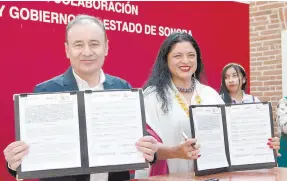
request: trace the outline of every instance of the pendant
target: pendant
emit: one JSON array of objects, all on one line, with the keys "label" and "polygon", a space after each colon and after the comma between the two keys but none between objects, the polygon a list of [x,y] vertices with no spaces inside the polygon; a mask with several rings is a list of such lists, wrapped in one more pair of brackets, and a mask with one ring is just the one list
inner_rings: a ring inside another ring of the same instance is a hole
[{"label": "pendant", "polygon": [[196,95],[195,99],[197,104],[201,104],[202,100],[200,96],[198,95]]}]

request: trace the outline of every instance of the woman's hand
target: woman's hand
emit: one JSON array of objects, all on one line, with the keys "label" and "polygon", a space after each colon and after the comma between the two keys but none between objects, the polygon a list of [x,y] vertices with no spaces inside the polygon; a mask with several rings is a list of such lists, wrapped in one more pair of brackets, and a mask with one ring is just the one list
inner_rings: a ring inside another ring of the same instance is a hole
[{"label": "woman's hand", "polygon": [[[185,141],[176,147],[176,157],[179,158],[183,159],[194,160],[200,157],[199,152],[200,145],[198,144],[194,144],[196,143],[196,139],[186,139]],[[192,146],[193,145],[195,146]]]},{"label": "woman's hand", "polygon": [[274,138],[269,138],[268,141],[267,146],[268,144],[270,148],[273,149],[277,151],[277,156],[281,156],[282,155],[278,152],[280,148],[280,139],[277,137],[272,137]]}]

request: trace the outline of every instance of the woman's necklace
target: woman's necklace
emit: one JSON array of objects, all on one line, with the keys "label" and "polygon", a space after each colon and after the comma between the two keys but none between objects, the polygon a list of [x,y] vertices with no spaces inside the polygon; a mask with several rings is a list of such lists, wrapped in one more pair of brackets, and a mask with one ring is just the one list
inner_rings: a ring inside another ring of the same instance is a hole
[{"label": "woman's necklace", "polygon": [[195,89],[196,84],[195,79],[196,78],[192,78],[192,83],[191,87],[187,88],[183,88],[176,86],[176,87],[180,93],[181,92],[186,93],[190,93],[194,91]]}]

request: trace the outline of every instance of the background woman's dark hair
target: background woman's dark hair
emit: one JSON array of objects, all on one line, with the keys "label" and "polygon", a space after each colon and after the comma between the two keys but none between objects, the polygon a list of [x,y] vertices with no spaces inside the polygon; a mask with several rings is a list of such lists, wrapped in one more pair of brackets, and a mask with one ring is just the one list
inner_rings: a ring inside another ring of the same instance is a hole
[{"label": "background woman's dark hair", "polygon": [[170,100],[168,92],[168,88],[171,87],[171,77],[172,75],[168,67],[167,59],[168,55],[172,48],[176,43],[183,42],[190,42],[194,48],[196,52],[197,58],[197,68],[195,72],[196,79],[200,81],[201,76],[201,72],[202,72],[204,67],[201,58],[201,54],[200,49],[196,41],[190,34],[181,32],[175,32],[170,35],[165,39],[160,48],[155,62],[154,64],[148,80],[144,86],[144,90],[145,89],[150,86],[154,86],[157,93],[157,97],[160,99],[162,104],[161,107],[164,113],[167,113],[169,109],[170,104]]},{"label": "background woman's dark hair", "polygon": [[[247,79],[245,70],[244,69],[241,65],[235,63],[232,63],[228,64],[223,68],[221,76],[221,83],[220,94],[221,94],[223,99],[225,103],[232,103],[232,100],[228,90],[226,86],[225,79],[227,70],[231,67],[233,67],[235,70],[238,76],[242,75],[243,79],[245,78],[246,82],[242,84],[241,90],[246,90],[247,83]],[[240,83],[240,78],[239,80],[239,85]]]}]

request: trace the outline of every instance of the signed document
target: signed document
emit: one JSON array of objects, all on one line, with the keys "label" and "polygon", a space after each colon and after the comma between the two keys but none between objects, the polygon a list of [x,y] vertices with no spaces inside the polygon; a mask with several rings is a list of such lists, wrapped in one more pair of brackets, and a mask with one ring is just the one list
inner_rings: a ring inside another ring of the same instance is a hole
[{"label": "signed document", "polygon": [[200,146],[201,157],[195,161],[195,171],[196,175],[204,175],[229,171],[235,171],[255,169],[271,168],[277,166],[276,154],[274,150],[270,148],[267,144],[269,138],[274,137],[274,128],[272,116],[272,109],[270,103],[251,103],[247,104],[221,105],[195,105],[190,107],[191,116],[190,114],[192,137],[197,139]]},{"label": "signed document", "polygon": [[145,160],[140,152],[136,149],[135,144],[143,135],[143,129],[141,113],[140,101],[138,92],[110,91],[112,92],[97,92],[85,94],[86,119],[89,160],[89,167],[111,165],[128,164],[139,163],[145,163]]},{"label": "signed document", "polygon": [[197,107],[193,109],[193,116],[194,122],[195,130],[195,136],[197,140],[201,147],[200,148],[201,157],[197,160],[197,164],[198,170],[214,169],[216,168],[229,167],[228,163],[225,148],[224,132],[223,127],[221,108],[219,107]]},{"label": "signed document", "polygon": [[131,89],[127,90],[85,91],[51,93],[29,94],[18,94],[14,95],[14,103],[16,134],[17,141],[23,141],[29,145],[29,153],[24,158],[22,163],[17,171],[18,179],[26,179],[43,178],[108,172],[134,170],[148,168],[148,163],[140,152],[136,148],[135,143],[142,137],[146,135],[145,126],[145,116],[144,103],[142,89]]},{"label": "signed document", "polygon": [[29,96],[21,98],[19,103],[20,115],[20,124],[21,130],[20,134],[21,140],[25,141],[29,146],[29,154],[23,159],[22,166],[22,171],[31,171],[53,169],[66,168],[81,167],[80,143],[79,136],[79,126],[77,96],[66,93],[61,94],[48,94]]},{"label": "signed document", "polygon": [[226,117],[229,146],[231,165],[255,164],[264,163],[275,162],[273,151],[267,144],[268,139],[272,137],[271,128],[269,107],[268,104],[247,104],[245,105],[226,107]]}]

